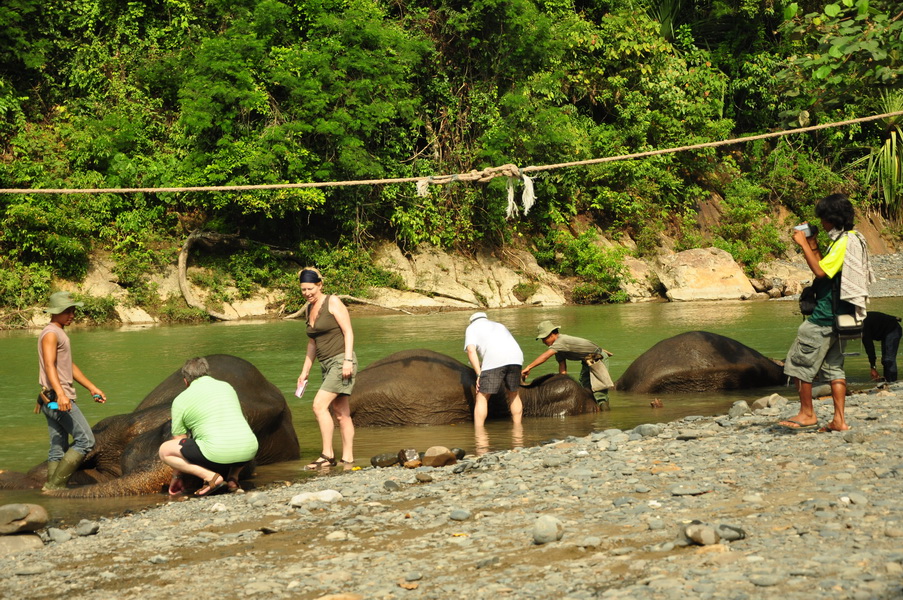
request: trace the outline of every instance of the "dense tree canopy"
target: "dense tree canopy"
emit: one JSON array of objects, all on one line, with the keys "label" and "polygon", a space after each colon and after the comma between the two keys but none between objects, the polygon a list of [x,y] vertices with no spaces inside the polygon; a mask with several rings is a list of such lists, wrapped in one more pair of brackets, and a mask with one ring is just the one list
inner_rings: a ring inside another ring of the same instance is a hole
[{"label": "dense tree canopy", "polygon": [[[879,113],[899,95],[903,60],[903,14],[894,0],[751,2],[747,0],[286,0],[78,0],[62,3],[33,0],[7,0],[0,9],[0,188],[162,187],[334,181],[457,173],[504,164],[541,165],[697,143]],[[778,202],[805,217],[814,198],[830,190],[847,190],[858,202],[897,214],[902,187],[890,188],[876,161],[900,158],[901,148],[887,151],[887,141],[900,132],[900,121],[837,129],[775,141],[539,173],[536,179],[537,207],[518,223],[505,221],[505,182],[432,186],[424,198],[410,185],[244,192],[71,195],[0,195],[0,244],[6,273],[0,281],[0,303],[25,305],[34,298],[12,290],[46,291],[51,277],[83,276],[88,251],[104,247],[121,260],[120,278],[141,288],[141,273],[168,258],[160,249],[196,226],[241,234],[264,243],[292,248],[309,258],[375,237],[394,239],[406,247],[423,242],[462,249],[505,242],[514,232],[529,233],[538,256],[562,256],[585,245],[583,233],[562,228],[580,213],[614,236],[626,231],[648,253],[665,228],[693,244],[696,205],[713,194],[724,200],[725,224],[714,240],[751,268],[781,247],[768,227],[742,227],[743,219],[767,217]],[[611,298],[611,288],[602,282],[596,299]]]}]

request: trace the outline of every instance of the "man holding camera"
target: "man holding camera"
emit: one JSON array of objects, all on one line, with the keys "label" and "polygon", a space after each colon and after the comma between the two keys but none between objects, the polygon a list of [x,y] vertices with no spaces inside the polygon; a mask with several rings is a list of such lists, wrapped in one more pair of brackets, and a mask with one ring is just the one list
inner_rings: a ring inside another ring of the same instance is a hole
[{"label": "man holding camera", "polygon": [[[796,378],[800,401],[800,409],[797,415],[781,422],[777,425],[788,430],[844,431],[850,429],[845,420],[844,409],[846,390],[843,350],[845,344],[834,331],[835,314],[854,314],[862,320],[865,316],[865,303],[868,297],[867,288],[873,277],[869,268],[867,247],[864,238],[853,229],[854,208],[848,198],[840,194],[833,194],[818,202],[815,212],[832,243],[823,256],[819,248],[815,231],[807,231],[808,227],[798,226],[793,233],[793,241],[801,247],[806,261],[814,275],[815,309],[798,328],[797,338],[788,353],[784,370],[786,375]],[[812,382],[820,372],[830,382],[834,407],[833,419],[819,429],[812,397]],[[837,302],[834,279],[839,276],[843,272]]]}]

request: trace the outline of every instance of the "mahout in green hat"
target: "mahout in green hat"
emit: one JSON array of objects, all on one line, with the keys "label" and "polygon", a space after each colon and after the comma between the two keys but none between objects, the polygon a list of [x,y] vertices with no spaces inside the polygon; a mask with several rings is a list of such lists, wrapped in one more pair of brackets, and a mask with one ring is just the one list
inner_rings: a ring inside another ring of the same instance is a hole
[{"label": "mahout in green hat", "polygon": [[54,315],[59,314],[71,307],[83,307],[85,303],[74,301],[70,292],[64,291],[54,293],[50,297],[49,306],[42,311]]},{"label": "mahout in green hat", "polygon": [[560,329],[560,325],[555,324],[549,320],[545,320],[540,323],[537,327],[536,339],[539,340],[545,339],[547,337],[556,330]]}]

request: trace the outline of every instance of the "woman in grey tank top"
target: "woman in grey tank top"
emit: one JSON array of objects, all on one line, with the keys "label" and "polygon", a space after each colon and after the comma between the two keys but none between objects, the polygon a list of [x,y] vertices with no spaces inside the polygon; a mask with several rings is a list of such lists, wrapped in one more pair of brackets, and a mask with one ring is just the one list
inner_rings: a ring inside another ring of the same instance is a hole
[{"label": "woman in grey tank top", "polygon": [[313,411],[320,429],[322,441],[322,451],[319,457],[304,468],[311,470],[337,465],[332,443],[334,431],[333,415],[338,423],[342,441],[342,464],[350,466],[354,463],[353,444],[355,430],[351,417],[349,397],[353,389],[358,364],[354,352],[354,337],[348,310],[338,297],[324,294],[322,276],[316,268],[304,268],[299,276],[302,293],[308,302],[305,311],[307,327],[308,344],[296,394],[300,397],[306,384],[315,358],[320,362],[324,380],[313,401]]}]

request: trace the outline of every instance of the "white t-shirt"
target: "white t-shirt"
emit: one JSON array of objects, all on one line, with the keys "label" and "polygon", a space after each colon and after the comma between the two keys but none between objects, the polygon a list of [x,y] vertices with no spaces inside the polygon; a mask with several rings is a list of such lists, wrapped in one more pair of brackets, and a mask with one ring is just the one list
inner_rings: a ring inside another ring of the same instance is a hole
[{"label": "white t-shirt", "polygon": [[500,323],[491,321],[485,318],[480,318],[473,322],[467,327],[465,335],[465,352],[468,346],[475,346],[481,359],[481,370],[484,371],[509,365],[523,365],[523,353],[517,342],[506,327]]}]

